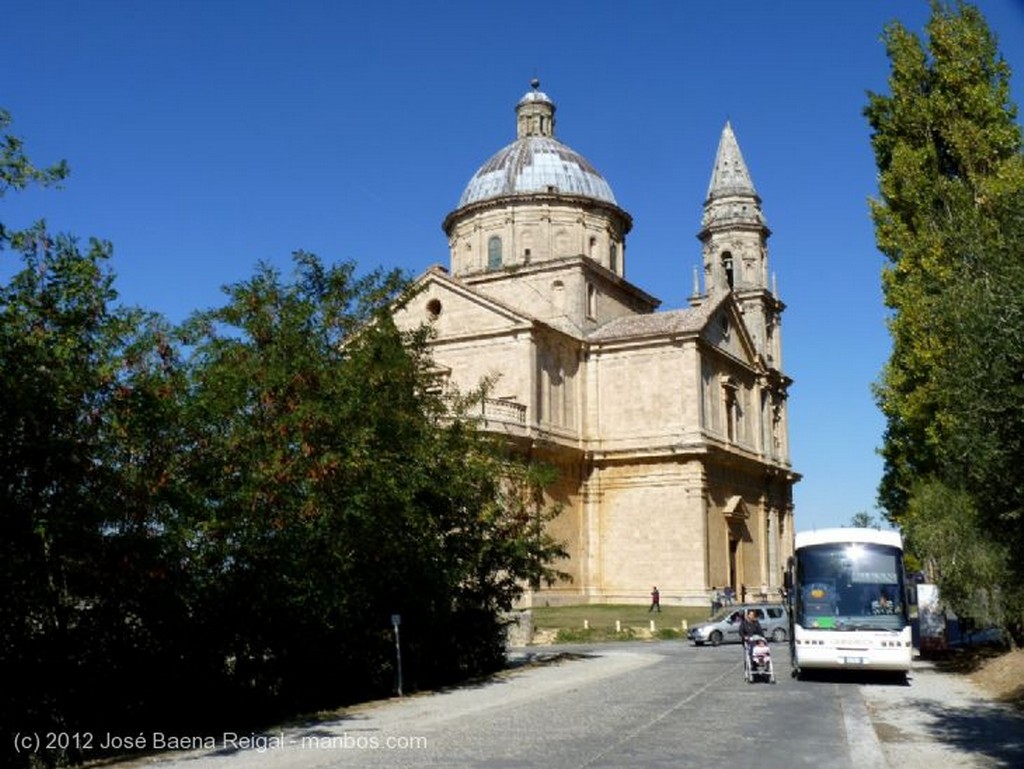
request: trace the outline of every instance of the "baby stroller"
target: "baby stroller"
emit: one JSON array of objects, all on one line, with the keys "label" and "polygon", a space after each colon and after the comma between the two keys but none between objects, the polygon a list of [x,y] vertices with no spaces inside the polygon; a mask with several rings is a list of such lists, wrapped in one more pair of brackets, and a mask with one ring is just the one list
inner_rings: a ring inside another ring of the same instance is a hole
[{"label": "baby stroller", "polygon": [[760,635],[749,636],[744,645],[744,678],[750,684],[760,679],[774,684],[776,680],[771,655],[771,651],[767,639]]}]

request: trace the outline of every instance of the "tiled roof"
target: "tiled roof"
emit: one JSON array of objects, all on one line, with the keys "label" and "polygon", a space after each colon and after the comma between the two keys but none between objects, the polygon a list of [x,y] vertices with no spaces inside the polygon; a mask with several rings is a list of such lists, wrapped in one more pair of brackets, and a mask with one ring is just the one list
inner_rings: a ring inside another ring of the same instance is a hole
[{"label": "tiled roof", "polygon": [[725,292],[706,299],[698,306],[677,310],[621,317],[607,323],[588,335],[588,341],[595,342],[654,336],[661,336],[699,331],[704,328],[711,314],[726,296]]}]

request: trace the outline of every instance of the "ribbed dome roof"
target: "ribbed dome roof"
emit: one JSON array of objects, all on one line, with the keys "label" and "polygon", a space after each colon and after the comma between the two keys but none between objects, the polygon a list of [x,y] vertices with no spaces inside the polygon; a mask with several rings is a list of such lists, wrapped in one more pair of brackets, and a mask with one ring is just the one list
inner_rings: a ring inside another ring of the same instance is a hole
[{"label": "ribbed dome roof", "polygon": [[611,187],[599,172],[581,155],[554,138],[554,118],[555,104],[547,95],[539,91],[539,82],[534,80],[532,91],[523,96],[517,105],[518,139],[495,154],[483,164],[468,183],[459,201],[459,208],[480,201],[496,197],[540,193],[557,193],[582,196],[617,205]]},{"label": "ribbed dome roof", "polygon": [[610,185],[584,157],[552,137],[528,136],[509,144],[489,159],[476,173],[466,187],[459,201],[459,207],[490,198],[501,196],[548,192],[578,195],[616,204]]}]

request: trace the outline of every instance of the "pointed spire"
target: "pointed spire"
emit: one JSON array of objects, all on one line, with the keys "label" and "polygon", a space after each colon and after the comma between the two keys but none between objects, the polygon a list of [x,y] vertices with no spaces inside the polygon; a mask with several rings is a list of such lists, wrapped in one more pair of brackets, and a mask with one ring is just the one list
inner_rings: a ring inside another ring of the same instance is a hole
[{"label": "pointed spire", "polygon": [[714,166],[708,190],[707,199],[711,200],[729,195],[738,195],[757,196],[756,192],[730,122],[727,120],[722,132]]},{"label": "pointed spire", "polygon": [[767,291],[767,252],[766,241],[770,234],[761,209],[761,201],[755,190],[730,122],[727,121],[722,132],[705,203],[698,237],[704,245],[705,289],[709,291],[724,286],[736,291]]}]

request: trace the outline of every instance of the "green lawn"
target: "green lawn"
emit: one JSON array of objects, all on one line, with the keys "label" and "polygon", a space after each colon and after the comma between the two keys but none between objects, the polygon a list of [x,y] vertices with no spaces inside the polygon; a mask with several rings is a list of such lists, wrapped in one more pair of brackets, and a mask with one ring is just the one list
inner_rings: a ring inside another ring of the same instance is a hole
[{"label": "green lawn", "polygon": [[[698,607],[662,607],[661,612],[648,612],[648,605],[589,604],[572,606],[536,607],[532,609],[535,631],[554,631],[558,633],[556,640],[562,642],[579,642],[609,640],[627,640],[638,636],[636,629],[648,632],[652,619],[655,623],[655,637],[666,638],[685,638],[683,620],[690,626],[708,619],[709,610]],[[621,631],[616,632],[616,621]]]}]

